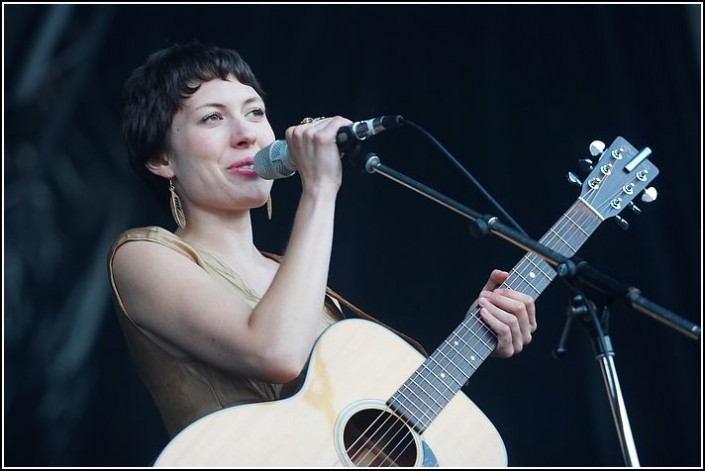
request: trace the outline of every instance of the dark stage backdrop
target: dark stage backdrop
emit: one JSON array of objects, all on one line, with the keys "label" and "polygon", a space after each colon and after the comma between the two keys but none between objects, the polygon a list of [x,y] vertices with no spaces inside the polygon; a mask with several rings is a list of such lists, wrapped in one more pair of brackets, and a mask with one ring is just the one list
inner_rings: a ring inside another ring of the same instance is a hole
[{"label": "dark stage backdrop", "polygon": [[[304,116],[343,115],[354,120],[398,113],[427,129],[455,155],[532,237],[537,239],[575,202],[579,192],[565,181],[596,138],[609,143],[621,135],[639,149],[648,146],[661,173],[655,182],[660,197],[638,216],[626,215],[632,227],[626,232],[607,220],[578,254],[595,267],[642,292],[649,299],[699,325],[702,321],[701,5],[429,6],[391,5],[302,6],[4,5],[4,464],[10,466],[147,466],[168,441],[157,413],[129,358],[112,307],[106,273],[106,254],[115,235],[131,226],[173,223],[129,169],[119,133],[119,93],[128,73],[157,48],[194,38],[239,50],[252,66],[266,89],[270,120],[278,136]],[[384,178],[346,167],[339,201],[330,286],[372,314],[406,332],[433,350],[457,325],[494,267],[510,269],[524,252],[497,238],[472,239],[465,219]],[[555,281],[537,301],[539,328],[530,347],[510,361],[488,360],[464,389],[502,434],[512,466],[619,466],[624,463],[600,372],[586,334],[578,325],[570,332],[565,359],[553,360],[551,353],[560,338],[570,292],[564,283]],[[702,466],[702,345],[643,314],[615,302],[609,324],[617,368],[639,458],[644,466]],[[379,135],[365,145],[389,165],[482,213],[498,212],[426,139],[408,127]],[[275,182],[273,221],[266,221],[264,208],[253,213],[258,245],[265,250],[283,252],[300,188],[297,177]]]}]

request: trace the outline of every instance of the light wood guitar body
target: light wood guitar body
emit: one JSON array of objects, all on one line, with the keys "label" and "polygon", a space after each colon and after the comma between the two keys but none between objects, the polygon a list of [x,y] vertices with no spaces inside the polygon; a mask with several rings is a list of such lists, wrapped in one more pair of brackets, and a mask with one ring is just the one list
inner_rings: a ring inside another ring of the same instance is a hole
[{"label": "light wood guitar body", "polygon": [[[372,407],[364,401],[377,400],[381,406],[424,360],[423,356],[398,336],[369,321],[354,319],[338,322],[324,332],[314,348],[305,383],[296,396],[280,401],[233,407],[209,415],[192,424],[175,437],[158,458],[155,466],[325,466],[343,466],[344,460],[338,453],[336,444],[345,426],[340,420],[351,406]],[[471,466],[490,467],[505,466],[507,459],[503,442],[491,422],[462,391],[454,397],[422,435],[441,466]]]}]

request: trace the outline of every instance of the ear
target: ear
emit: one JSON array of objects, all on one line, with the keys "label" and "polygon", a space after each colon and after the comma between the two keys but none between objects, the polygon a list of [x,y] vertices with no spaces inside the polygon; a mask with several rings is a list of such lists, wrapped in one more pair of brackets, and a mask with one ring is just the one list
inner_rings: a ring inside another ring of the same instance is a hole
[{"label": "ear", "polygon": [[152,173],[154,174],[168,179],[174,177],[174,172],[171,167],[166,153],[161,153],[160,155],[151,159],[145,163],[145,167]]}]

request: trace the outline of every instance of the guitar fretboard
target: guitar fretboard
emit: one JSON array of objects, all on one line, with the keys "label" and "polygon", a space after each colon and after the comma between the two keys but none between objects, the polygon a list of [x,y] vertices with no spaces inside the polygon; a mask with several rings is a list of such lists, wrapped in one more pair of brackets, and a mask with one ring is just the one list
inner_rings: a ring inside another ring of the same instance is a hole
[{"label": "guitar fretboard", "polygon": [[[413,428],[422,433],[493,351],[497,344],[496,334],[479,317],[479,308],[473,307],[468,312],[464,320],[391,397],[386,403],[408,421]],[[580,198],[540,240],[541,244],[566,257],[573,256],[603,220],[587,203]],[[555,270],[539,255],[529,252],[512,269],[508,278],[502,286],[537,298],[556,276]]]}]

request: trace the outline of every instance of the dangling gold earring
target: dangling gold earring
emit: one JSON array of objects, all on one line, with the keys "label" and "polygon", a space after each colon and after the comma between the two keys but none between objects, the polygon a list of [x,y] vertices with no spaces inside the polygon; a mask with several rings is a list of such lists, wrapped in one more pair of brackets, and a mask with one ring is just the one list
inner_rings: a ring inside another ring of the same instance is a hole
[{"label": "dangling gold earring", "polygon": [[179,228],[184,229],[186,226],[186,220],[182,205],[179,197],[176,192],[173,184],[172,179],[169,179],[170,203],[171,212],[173,217]]},{"label": "dangling gold earring", "polygon": [[272,202],[271,193],[268,197],[266,205],[267,215],[268,220],[271,220],[272,218]]}]

